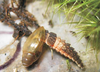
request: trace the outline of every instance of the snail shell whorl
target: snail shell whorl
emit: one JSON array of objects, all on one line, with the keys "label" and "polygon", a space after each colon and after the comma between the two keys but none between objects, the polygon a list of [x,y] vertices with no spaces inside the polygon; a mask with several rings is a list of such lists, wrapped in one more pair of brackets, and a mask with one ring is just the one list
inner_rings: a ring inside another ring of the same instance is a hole
[{"label": "snail shell whorl", "polygon": [[41,54],[41,52],[37,52],[36,54],[30,53],[24,53],[23,57],[21,58],[23,58],[22,61],[23,65],[27,67],[29,66],[39,58]]}]

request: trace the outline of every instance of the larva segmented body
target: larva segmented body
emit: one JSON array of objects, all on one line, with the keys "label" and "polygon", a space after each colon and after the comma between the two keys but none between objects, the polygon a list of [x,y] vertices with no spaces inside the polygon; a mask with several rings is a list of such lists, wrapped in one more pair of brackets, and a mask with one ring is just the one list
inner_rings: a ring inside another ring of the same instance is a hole
[{"label": "larva segmented body", "polygon": [[59,52],[66,57],[67,57],[75,62],[79,67],[83,69],[84,68],[83,64],[76,51],[74,51],[74,48],[69,46],[71,45],[69,43],[65,43],[65,41],[63,40],[60,39],[62,38],[57,37],[55,33],[51,32],[49,34],[46,30],[46,34],[45,43],[54,49],[58,52]]}]

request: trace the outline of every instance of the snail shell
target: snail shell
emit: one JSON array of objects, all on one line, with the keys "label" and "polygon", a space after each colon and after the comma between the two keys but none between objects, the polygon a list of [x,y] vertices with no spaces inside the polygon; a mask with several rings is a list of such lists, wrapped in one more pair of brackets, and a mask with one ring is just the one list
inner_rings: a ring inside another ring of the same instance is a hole
[{"label": "snail shell", "polygon": [[39,27],[41,28],[36,29],[27,39],[23,47],[23,51],[22,60],[22,64],[27,67],[29,66],[37,60],[40,56],[42,52],[42,47],[44,43],[45,37],[45,29],[43,27]]}]

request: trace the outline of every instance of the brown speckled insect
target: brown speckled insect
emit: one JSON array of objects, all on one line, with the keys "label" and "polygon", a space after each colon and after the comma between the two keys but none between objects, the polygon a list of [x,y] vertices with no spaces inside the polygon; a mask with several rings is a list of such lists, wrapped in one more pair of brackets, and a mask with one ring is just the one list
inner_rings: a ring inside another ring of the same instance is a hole
[{"label": "brown speckled insect", "polygon": [[39,28],[35,30],[36,31],[32,33],[27,39],[24,45],[23,49],[23,53],[22,62],[24,66],[29,66],[38,59],[42,51],[42,47],[44,42],[48,45],[54,49],[58,52],[59,52],[66,57],[67,57],[72,60],[80,67],[83,69],[84,68],[83,64],[76,51],[75,52],[73,47],[72,46],[71,48],[69,43],[65,43],[65,41],[63,40],[60,39],[62,38],[57,37],[55,33],[51,32],[50,33],[42,27],[39,27]]}]

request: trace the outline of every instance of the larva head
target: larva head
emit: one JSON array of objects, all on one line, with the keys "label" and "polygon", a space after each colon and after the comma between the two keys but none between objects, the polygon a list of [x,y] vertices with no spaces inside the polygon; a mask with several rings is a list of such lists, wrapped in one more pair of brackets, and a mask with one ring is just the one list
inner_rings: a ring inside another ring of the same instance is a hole
[{"label": "larva head", "polygon": [[23,47],[23,52],[22,61],[23,65],[28,67],[29,66],[38,59],[42,52],[42,47],[44,43],[45,37],[45,31],[43,27],[39,27],[41,28],[36,29],[27,39]]}]

